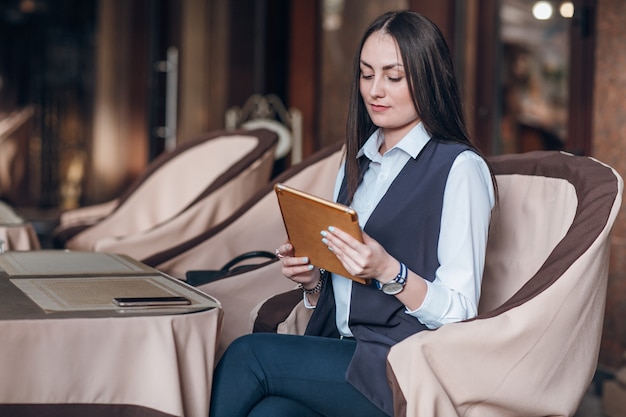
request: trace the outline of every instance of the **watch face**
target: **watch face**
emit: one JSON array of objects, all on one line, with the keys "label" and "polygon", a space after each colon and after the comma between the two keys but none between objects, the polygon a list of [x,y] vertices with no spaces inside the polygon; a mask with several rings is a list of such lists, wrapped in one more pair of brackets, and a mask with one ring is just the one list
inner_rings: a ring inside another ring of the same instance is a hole
[{"label": "watch face", "polygon": [[392,282],[385,283],[382,288],[382,291],[386,294],[390,295],[394,295],[399,293],[403,290],[404,286],[396,281],[392,281]]}]

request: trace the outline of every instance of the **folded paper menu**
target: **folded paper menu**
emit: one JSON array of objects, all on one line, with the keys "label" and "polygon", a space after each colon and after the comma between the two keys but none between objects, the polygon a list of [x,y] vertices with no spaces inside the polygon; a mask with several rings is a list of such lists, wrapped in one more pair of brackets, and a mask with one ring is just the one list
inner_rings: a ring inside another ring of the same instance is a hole
[{"label": "folded paper menu", "polygon": [[366,284],[367,280],[353,276],[345,270],[342,264],[321,240],[320,232],[331,226],[336,227],[363,242],[361,229],[358,223],[357,213],[350,207],[321,198],[290,187],[284,184],[279,183],[274,186],[288,238],[294,248],[295,256],[305,256],[309,257],[311,264],[354,280],[361,283]]},{"label": "folded paper menu", "polygon": [[10,277],[72,276],[117,275],[145,275],[154,274],[156,270],[125,255],[108,253],[96,252],[60,250],[41,250],[37,251],[19,251],[7,252],[0,255],[0,269],[4,270]]},{"label": "folded paper menu", "polygon": [[[36,251],[14,251],[0,254],[0,274],[7,277],[10,282],[47,313],[54,312],[72,312],[103,311],[110,310],[118,313],[149,314],[181,314],[218,307],[220,303],[205,294],[165,274],[126,255],[100,252],[57,250],[38,250]],[[189,300],[189,304],[173,306],[169,305],[147,306],[140,308],[131,308],[115,304],[115,298],[144,298],[149,297],[183,297]]]}]

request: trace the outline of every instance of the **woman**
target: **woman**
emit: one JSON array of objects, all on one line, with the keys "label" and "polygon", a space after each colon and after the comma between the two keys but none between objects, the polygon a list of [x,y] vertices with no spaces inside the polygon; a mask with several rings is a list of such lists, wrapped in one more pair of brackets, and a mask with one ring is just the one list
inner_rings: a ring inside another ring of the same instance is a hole
[{"label": "woman", "polygon": [[390,12],[378,18],[363,35],[356,58],[348,121],[345,163],[339,172],[335,188],[335,199],[356,209],[364,235],[364,244],[331,226],[319,236],[352,275],[370,280],[372,285],[363,285],[311,265],[306,257],[293,257],[293,247],[287,242],[276,249],[285,276],[301,285],[306,307],[315,309],[304,336],[265,334],[246,335],[232,343],[216,369],[210,417],[265,416],[381,416],[393,414],[392,395],[385,376],[386,356],[392,345],[417,332],[476,316],[491,210],[494,204],[494,183],[489,167],[468,139],[449,51],[440,31],[430,21],[413,11]]}]

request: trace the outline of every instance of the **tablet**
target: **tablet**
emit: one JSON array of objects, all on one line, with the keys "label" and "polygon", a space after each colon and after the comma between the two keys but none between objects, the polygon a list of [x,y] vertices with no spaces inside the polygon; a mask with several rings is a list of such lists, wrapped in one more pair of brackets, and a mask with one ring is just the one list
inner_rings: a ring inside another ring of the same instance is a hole
[{"label": "tablet", "polygon": [[356,211],[347,206],[327,200],[290,187],[278,182],[274,187],[277,197],[288,238],[294,248],[295,256],[305,256],[309,257],[311,264],[354,280],[361,283],[366,284],[367,280],[350,275],[337,258],[322,241],[321,230],[327,230],[329,226],[334,226],[349,234],[362,242],[363,238]]}]

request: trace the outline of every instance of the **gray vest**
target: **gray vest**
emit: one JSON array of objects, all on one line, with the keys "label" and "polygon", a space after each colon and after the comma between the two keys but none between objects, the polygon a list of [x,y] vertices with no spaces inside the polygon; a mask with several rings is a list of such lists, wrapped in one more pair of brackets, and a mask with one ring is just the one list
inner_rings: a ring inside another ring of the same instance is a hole
[{"label": "gray vest", "polygon": [[[412,271],[430,281],[434,280],[436,270],[439,266],[437,254],[444,191],[450,169],[456,157],[462,152],[471,148],[463,144],[438,141],[431,139],[415,159],[411,158],[398,175],[369,218],[364,228],[367,234],[379,242],[392,256],[401,261]],[[358,343],[346,375],[348,381],[387,414],[393,415],[392,393],[386,379],[386,358],[390,347],[409,336],[427,328],[413,317],[405,313],[405,306],[393,296],[385,295],[373,282],[369,286],[353,283],[349,326]],[[307,327],[306,334],[330,337],[339,337],[335,322],[335,306],[332,285],[325,285],[316,309]],[[337,201],[346,203],[346,183],[345,178]],[[362,157],[360,163],[363,174],[369,164],[369,159]]]}]

